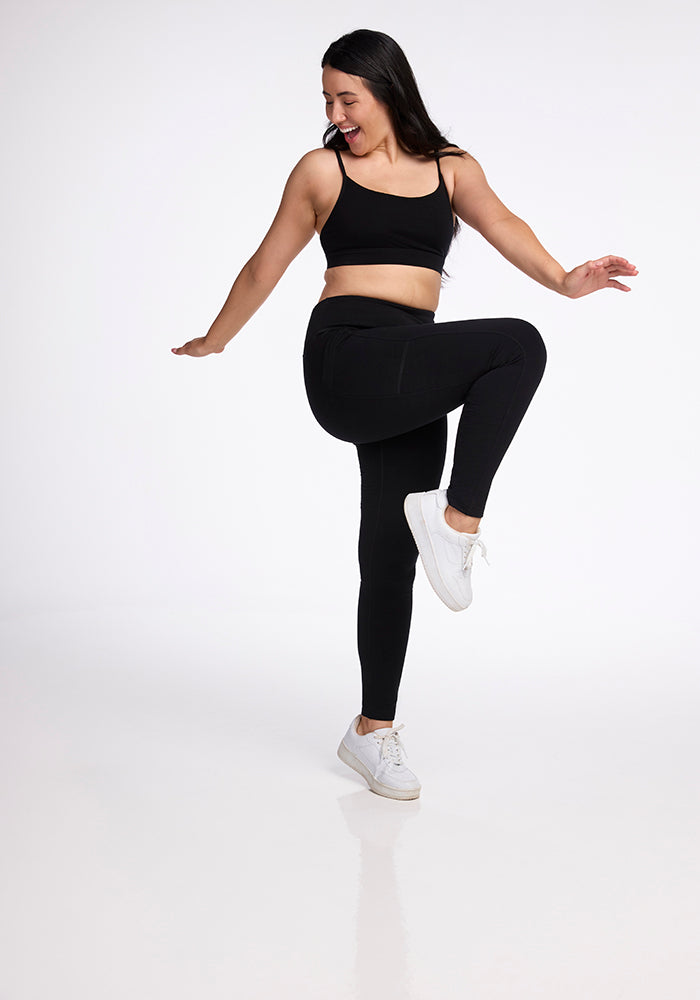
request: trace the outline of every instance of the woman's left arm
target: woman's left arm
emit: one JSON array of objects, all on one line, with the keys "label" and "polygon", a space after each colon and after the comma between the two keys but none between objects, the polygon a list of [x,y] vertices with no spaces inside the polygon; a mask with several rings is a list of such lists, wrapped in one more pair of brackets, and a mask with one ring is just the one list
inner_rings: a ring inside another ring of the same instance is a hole
[{"label": "woman's left arm", "polygon": [[539,283],[570,298],[577,298],[605,287],[629,291],[630,287],[615,280],[619,276],[635,276],[638,270],[623,257],[612,255],[588,261],[568,272],[545,250],[529,226],[506,207],[489,186],[481,167],[471,154],[461,157],[449,157],[455,166],[454,173],[455,178],[452,205],[459,218],[475,229],[510,262]]}]

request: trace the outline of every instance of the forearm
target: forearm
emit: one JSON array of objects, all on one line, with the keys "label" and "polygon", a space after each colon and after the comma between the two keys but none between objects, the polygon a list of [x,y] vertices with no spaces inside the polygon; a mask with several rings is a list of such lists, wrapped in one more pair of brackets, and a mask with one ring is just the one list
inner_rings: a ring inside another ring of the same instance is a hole
[{"label": "forearm", "polygon": [[217,351],[223,351],[225,346],[244,326],[267,298],[277,283],[276,279],[256,277],[250,261],[242,269],[235,281],[223,306],[206,335],[206,341]]},{"label": "forearm", "polygon": [[545,249],[538,240],[531,228],[519,217],[513,215],[494,223],[487,232],[483,233],[485,239],[511,263],[533,279],[548,288],[564,295],[563,284],[566,273],[564,269]]}]

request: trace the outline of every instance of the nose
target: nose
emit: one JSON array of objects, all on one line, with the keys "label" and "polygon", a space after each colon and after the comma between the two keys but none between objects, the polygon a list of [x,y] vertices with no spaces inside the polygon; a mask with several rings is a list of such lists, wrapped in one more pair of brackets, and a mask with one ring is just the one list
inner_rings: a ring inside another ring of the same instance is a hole
[{"label": "nose", "polygon": [[337,111],[333,108],[329,119],[333,124],[337,126],[343,124],[346,120],[346,116],[341,106]]}]

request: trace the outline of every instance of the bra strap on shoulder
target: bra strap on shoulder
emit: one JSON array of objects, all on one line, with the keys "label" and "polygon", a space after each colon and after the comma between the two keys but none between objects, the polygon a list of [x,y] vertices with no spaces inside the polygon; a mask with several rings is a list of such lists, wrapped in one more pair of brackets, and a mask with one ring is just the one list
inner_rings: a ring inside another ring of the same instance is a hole
[{"label": "bra strap on shoulder", "polygon": [[436,159],[439,178],[441,181],[442,179],[442,175],[440,165],[440,161],[441,157],[436,155]]},{"label": "bra strap on shoulder", "polygon": [[336,147],[335,151],[341,171],[345,177],[346,173],[340,152]]}]

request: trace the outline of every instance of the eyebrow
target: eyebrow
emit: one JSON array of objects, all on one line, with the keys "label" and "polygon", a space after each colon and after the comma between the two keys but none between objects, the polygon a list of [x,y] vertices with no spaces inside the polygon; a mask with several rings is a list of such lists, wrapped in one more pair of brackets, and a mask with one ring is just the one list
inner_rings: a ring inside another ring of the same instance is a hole
[{"label": "eyebrow", "polygon": [[[355,92],[347,91],[343,91],[345,92],[340,92],[336,95],[339,96],[343,96],[347,95],[354,96],[358,96]],[[333,96],[324,90],[321,90],[323,95],[331,96]]]}]

